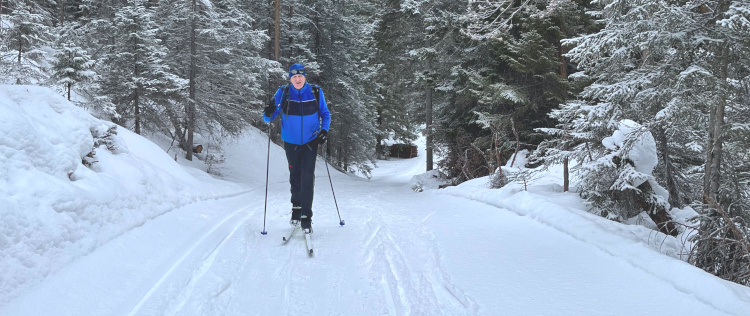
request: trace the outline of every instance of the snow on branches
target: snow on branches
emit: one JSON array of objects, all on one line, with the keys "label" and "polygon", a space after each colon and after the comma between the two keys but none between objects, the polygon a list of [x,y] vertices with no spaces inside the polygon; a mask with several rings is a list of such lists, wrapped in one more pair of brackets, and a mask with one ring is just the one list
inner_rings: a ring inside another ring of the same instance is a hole
[{"label": "snow on branches", "polygon": [[656,182],[652,172],[658,163],[658,159],[655,140],[650,131],[643,126],[631,120],[622,120],[617,130],[609,137],[602,139],[602,143],[610,152],[593,161],[582,165],[582,188],[581,193],[591,207],[602,216],[618,221],[622,221],[635,216],[645,211],[656,224],[660,231],[666,234],[677,235],[677,229],[671,221],[671,216],[668,212],[670,206],[667,201],[669,196],[668,192]]}]

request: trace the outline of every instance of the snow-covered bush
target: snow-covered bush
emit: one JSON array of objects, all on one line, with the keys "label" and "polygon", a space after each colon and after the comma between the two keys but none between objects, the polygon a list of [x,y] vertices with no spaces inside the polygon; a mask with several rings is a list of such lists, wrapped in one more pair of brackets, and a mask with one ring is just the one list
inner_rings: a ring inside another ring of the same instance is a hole
[{"label": "snow-covered bush", "polygon": [[116,137],[117,133],[117,125],[113,124],[109,126],[104,125],[95,126],[90,128],[91,134],[93,138],[93,146],[90,152],[83,157],[82,158],[82,163],[87,167],[92,168],[96,160],[96,150],[102,146],[111,153],[116,154],[118,153],[118,141]]},{"label": "snow-covered bush", "polygon": [[606,138],[601,142],[610,152],[595,160],[581,165],[580,169],[582,177],[580,192],[593,212],[600,215],[616,221],[623,221],[633,217],[645,211],[663,232],[671,234],[677,234],[669,215],[668,192],[658,184],[652,174],[653,169],[658,163],[658,158],[656,152],[656,143],[650,131],[636,122],[629,120],[623,120],[611,137]]}]

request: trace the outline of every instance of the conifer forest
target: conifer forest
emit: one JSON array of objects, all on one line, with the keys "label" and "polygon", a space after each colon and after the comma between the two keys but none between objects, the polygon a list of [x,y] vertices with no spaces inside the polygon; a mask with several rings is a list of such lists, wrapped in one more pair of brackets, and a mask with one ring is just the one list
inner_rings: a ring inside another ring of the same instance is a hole
[{"label": "conifer forest", "polygon": [[[263,108],[279,87],[289,83],[287,68],[297,62],[307,68],[307,81],[322,86],[333,118],[325,157],[333,167],[367,176],[377,159],[387,156],[385,142],[408,143],[424,135],[427,142],[427,170],[436,169],[454,184],[489,175],[495,188],[508,182],[505,162],[526,151],[533,171],[562,165],[566,173],[559,186],[582,197],[591,213],[622,223],[645,210],[660,232],[671,236],[687,229],[697,230],[689,263],[725,279],[750,286],[750,2],[743,0],[128,0],[0,0],[0,84],[47,86],[97,116],[149,137],[169,138],[182,156],[191,161],[197,143],[210,148],[215,164],[221,161],[221,143],[249,128],[259,128],[279,142],[278,123],[267,125],[262,119]],[[652,172],[643,172],[637,151],[645,138],[651,142],[658,158]],[[690,227],[674,223],[670,210],[691,207],[701,214]]]}]

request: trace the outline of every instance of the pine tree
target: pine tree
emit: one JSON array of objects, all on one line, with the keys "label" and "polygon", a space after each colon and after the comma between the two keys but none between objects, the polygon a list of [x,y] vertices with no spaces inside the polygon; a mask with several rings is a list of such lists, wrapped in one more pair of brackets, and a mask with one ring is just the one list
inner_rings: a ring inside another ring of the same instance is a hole
[{"label": "pine tree", "polygon": [[[692,239],[695,243],[690,260],[696,266],[720,277],[741,284],[750,285],[750,228],[748,224],[750,220],[749,189],[747,184],[750,176],[748,158],[749,149],[746,140],[749,136],[746,118],[750,113],[748,85],[750,55],[748,51],[750,47],[750,5],[745,1],[719,1],[705,4],[699,8],[707,15],[710,27],[716,27],[715,33],[725,40],[706,48],[710,51],[713,47],[715,60],[708,61],[714,68],[705,67],[707,74],[701,75],[701,79],[710,78],[717,74],[721,80],[715,85],[726,90],[712,101],[714,106],[709,108],[708,137],[702,200],[705,210],[700,218],[699,233]],[[714,80],[708,80],[707,84],[715,84]]]},{"label": "pine tree", "polygon": [[[726,12],[729,2],[718,1],[696,6],[690,3],[683,4],[664,1],[612,1],[600,12],[606,24],[600,32],[570,40],[575,46],[570,53],[571,59],[586,72],[574,78],[593,83],[584,88],[579,100],[570,102],[554,113],[561,122],[561,128],[569,133],[556,132],[560,135],[570,135],[578,140],[577,150],[586,150],[585,156],[594,162],[607,154],[600,142],[615,129],[617,123],[624,119],[634,120],[650,129],[658,141],[659,167],[654,175],[659,183],[668,188],[670,205],[678,206],[708,198],[743,208],[734,192],[742,192],[742,176],[729,161],[738,161],[734,153],[726,150],[725,146],[734,140],[728,128],[739,122],[732,111],[726,112],[726,108],[741,109],[747,92],[740,83],[748,76],[744,67],[733,63],[742,59],[748,43],[716,23]],[[591,167],[582,168],[582,189],[597,208],[617,199],[616,195],[601,194],[611,189],[597,184],[602,178]],[[701,161],[699,152],[704,152],[706,159]],[[697,172],[699,165],[705,172]],[[705,144],[700,139],[709,139]]]},{"label": "pine tree", "polygon": [[91,70],[95,64],[86,51],[81,48],[68,43],[59,49],[57,63],[53,66],[54,74],[53,78],[59,83],[63,85],[68,98],[66,99],[71,100],[71,92],[74,85],[81,83],[86,83],[95,79],[95,73]]},{"label": "pine tree", "polygon": [[365,14],[369,9],[356,4],[330,0],[328,1],[311,1],[305,6],[297,10],[298,14],[307,16],[312,23],[304,27],[311,40],[305,46],[317,56],[313,72],[308,70],[308,82],[319,84],[325,92],[325,98],[332,116],[331,128],[325,154],[330,157],[331,162],[345,170],[350,170],[353,166],[367,174],[368,165],[374,157],[374,112],[370,106],[372,100],[365,95],[366,84],[371,78],[371,74],[367,69],[367,64],[362,61],[366,59],[368,50],[366,38],[368,22]]},{"label": "pine tree", "polygon": [[[170,133],[178,140],[182,149],[186,151],[186,158],[191,160],[195,133],[202,132],[224,131],[232,134],[237,133],[249,122],[257,118],[257,113],[246,111],[246,104],[263,94],[259,81],[263,76],[250,75],[250,71],[263,69],[272,63],[260,56],[261,43],[268,38],[261,33],[252,30],[251,18],[244,13],[245,6],[237,6],[235,1],[216,1],[212,3],[201,1],[172,0],[159,2],[161,16],[165,22],[162,37],[172,57],[168,66],[186,82],[186,87],[175,100],[174,104],[181,107],[171,109],[168,115],[173,129]],[[251,68],[238,69],[246,66]]]},{"label": "pine tree", "polygon": [[374,28],[371,35],[374,49],[368,60],[372,75],[369,85],[370,94],[374,96],[373,101],[376,117],[376,151],[378,155],[383,153],[383,140],[391,139],[403,142],[410,142],[417,138],[417,129],[422,119],[417,117],[419,113],[415,110],[416,100],[412,86],[415,79],[412,75],[420,68],[409,53],[411,46],[417,36],[416,17],[410,13],[402,10],[400,1],[389,1],[375,13]]},{"label": "pine tree", "polygon": [[[450,145],[450,139],[461,135],[455,128],[462,128],[474,140],[471,144],[473,148],[453,148],[467,153],[472,151],[481,153],[486,159],[472,159],[477,162],[487,161],[486,169],[493,170],[503,161],[522,148],[533,149],[548,138],[537,129],[555,126],[555,122],[547,116],[550,110],[567,99],[570,88],[567,81],[568,64],[563,55],[564,51],[560,41],[585,31],[590,23],[584,12],[587,2],[561,1],[470,1],[461,19],[467,24],[462,26],[461,32],[475,41],[471,50],[475,55],[454,71],[456,81],[454,85],[464,103],[459,110],[448,109],[443,115],[445,137],[440,137]],[[503,122],[501,132],[484,130],[477,126],[475,112],[494,117],[492,121]],[[445,162],[454,166],[462,166],[462,174],[469,174],[466,170],[467,160],[461,161],[462,154],[454,154]],[[479,169],[479,165],[471,169]],[[459,160],[451,163],[454,158]]]},{"label": "pine tree", "polygon": [[23,1],[17,1],[11,7],[11,13],[7,16],[9,27],[4,31],[7,38],[5,45],[11,54],[3,54],[3,63],[9,66],[1,71],[0,75],[17,84],[24,84],[39,83],[45,79],[44,61],[46,56],[40,48],[53,42],[55,38],[49,26],[49,17],[39,5],[33,2]]},{"label": "pine tree", "polygon": [[102,73],[101,93],[109,97],[116,106],[120,118],[115,121],[121,125],[131,126],[138,135],[146,128],[156,130],[166,122],[162,122],[164,107],[170,106],[172,102],[165,97],[185,85],[172,74],[163,58],[167,56],[167,51],[156,36],[159,32],[158,24],[154,19],[154,11],[146,7],[146,0],[135,0],[117,9],[111,27],[112,42],[105,48],[107,53],[101,57],[102,67],[108,70]]}]

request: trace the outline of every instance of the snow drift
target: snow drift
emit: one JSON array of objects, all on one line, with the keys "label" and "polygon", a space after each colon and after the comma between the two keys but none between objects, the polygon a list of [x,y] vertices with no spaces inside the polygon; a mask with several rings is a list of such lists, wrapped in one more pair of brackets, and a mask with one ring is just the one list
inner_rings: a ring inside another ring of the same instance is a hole
[{"label": "snow drift", "polygon": [[192,202],[217,196],[213,191],[197,191],[200,180],[175,163],[163,150],[149,141],[123,128],[117,128],[118,134],[111,140],[116,149],[111,151],[103,145],[94,149],[96,155],[89,161],[96,161],[90,169],[81,162],[92,150],[95,135],[103,134],[112,124],[95,118],[47,88],[32,86],[16,86],[0,85],[0,265],[5,271],[0,277],[0,306],[5,303],[19,291],[34,284],[109,240],[163,213]]}]

